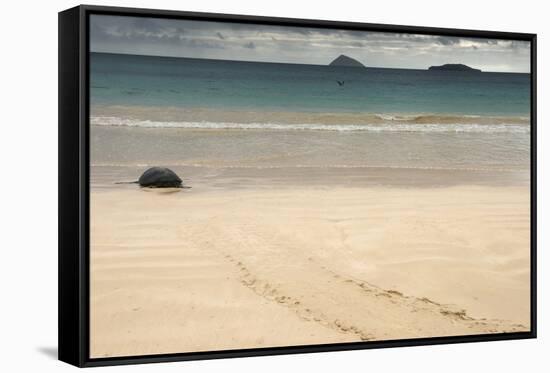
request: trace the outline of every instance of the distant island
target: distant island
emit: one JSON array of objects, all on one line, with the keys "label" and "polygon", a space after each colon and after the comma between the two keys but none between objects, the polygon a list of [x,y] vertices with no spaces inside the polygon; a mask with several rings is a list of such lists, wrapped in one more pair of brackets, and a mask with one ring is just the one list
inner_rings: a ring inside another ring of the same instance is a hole
[{"label": "distant island", "polygon": [[337,66],[356,67],[366,67],[362,63],[352,58],[345,55],[340,55],[329,64],[329,66]]},{"label": "distant island", "polygon": [[435,66],[431,66],[430,65],[429,70],[442,71],[461,71],[478,72],[482,72],[482,70],[469,67],[469,66],[462,64],[443,64],[445,65]]}]

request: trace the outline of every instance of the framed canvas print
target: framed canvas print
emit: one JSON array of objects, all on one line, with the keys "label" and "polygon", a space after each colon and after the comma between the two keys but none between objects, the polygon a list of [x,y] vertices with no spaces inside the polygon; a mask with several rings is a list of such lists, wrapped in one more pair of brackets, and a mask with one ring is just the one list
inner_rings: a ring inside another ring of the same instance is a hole
[{"label": "framed canvas print", "polygon": [[59,358],[76,366],[88,366],[529,338],[536,337],[536,162],[536,35],[529,34],[88,6],[80,6],[59,13]]}]

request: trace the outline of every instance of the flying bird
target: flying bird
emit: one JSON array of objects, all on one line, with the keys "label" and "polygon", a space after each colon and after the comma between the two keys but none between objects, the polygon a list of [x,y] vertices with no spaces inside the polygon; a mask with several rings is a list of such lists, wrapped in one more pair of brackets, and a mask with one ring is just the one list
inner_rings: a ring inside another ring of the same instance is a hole
[{"label": "flying bird", "polygon": [[337,82],[339,86],[343,86],[345,82],[345,81],[342,80],[342,81],[337,80]]}]

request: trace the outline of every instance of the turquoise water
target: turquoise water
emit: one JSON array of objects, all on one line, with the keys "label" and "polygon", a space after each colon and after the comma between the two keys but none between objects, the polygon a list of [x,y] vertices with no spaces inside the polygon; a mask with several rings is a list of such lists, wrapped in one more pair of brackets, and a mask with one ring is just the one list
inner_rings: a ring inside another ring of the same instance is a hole
[{"label": "turquoise water", "polygon": [[529,74],[482,73],[334,67],[103,54],[91,53],[91,123],[92,163],[96,166],[129,166],[159,165],[202,168],[209,170],[249,167],[260,170],[298,168],[302,171],[327,168],[345,170],[379,167],[418,169],[528,171],[530,163]]},{"label": "turquoise water", "polygon": [[[91,53],[91,103],[101,105],[167,106],[184,108],[203,107],[214,109],[257,110],[308,112],[410,113],[418,113],[497,116],[529,116],[530,74],[452,72],[396,69],[332,67],[328,66],[266,63],[125,55]],[[341,87],[336,81],[345,81]]]}]

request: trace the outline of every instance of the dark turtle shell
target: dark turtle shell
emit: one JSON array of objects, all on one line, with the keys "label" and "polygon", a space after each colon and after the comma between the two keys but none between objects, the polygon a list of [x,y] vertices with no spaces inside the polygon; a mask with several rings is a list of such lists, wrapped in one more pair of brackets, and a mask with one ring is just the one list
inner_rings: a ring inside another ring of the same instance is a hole
[{"label": "dark turtle shell", "polygon": [[138,181],[138,182],[141,187],[160,188],[182,188],[182,181],[180,177],[174,172],[168,168],[160,167],[153,167],[146,170],[141,176]]}]

